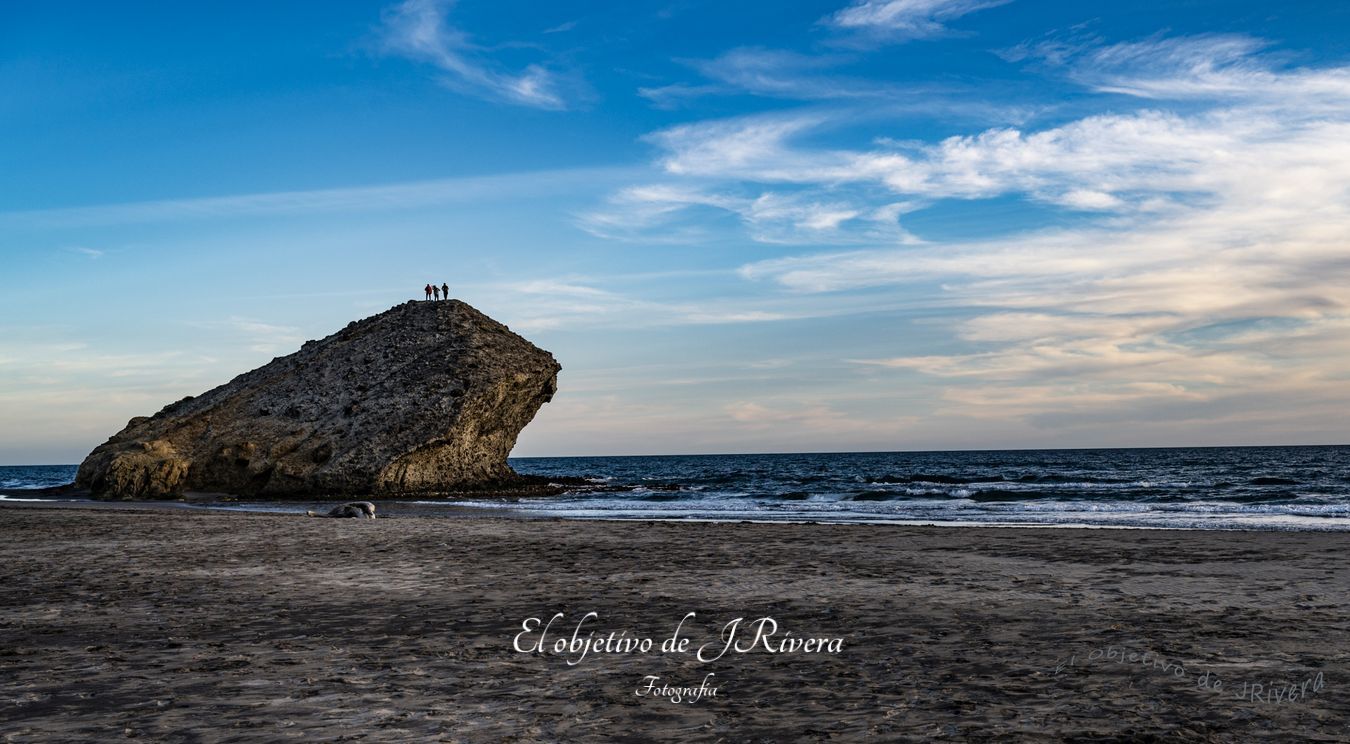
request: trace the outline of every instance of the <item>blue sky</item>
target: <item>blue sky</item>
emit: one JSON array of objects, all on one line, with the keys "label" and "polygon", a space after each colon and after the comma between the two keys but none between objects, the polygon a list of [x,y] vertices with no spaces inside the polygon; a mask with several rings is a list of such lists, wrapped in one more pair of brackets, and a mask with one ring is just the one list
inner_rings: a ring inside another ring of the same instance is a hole
[{"label": "blue sky", "polygon": [[1350,6],[1337,2],[1037,2],[1033,0],[844,0],[792,3],[507,3],[411,1],[400,3],[4,3],[0,15],[0,463],[75,462],[123,424],[410,297],[433,279],[554,353],[563,365],[560,393],[522,434],[516,455],[1321,443],[1348,441],[1350,339]]}]

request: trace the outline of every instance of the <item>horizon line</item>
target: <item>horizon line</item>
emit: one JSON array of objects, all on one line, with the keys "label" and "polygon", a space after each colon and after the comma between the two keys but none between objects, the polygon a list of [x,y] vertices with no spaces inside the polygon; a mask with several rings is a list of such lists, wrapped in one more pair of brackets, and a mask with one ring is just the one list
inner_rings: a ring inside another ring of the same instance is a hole
[{"label": "horizon line", "polygon": [[[737,457],[815,455],[917,454],[967,453],[1094,451],[1147,450],[1216,449],[1328,448],[1350,447],[1350,442],[1338,443],[1303,444],[1185,445],[1115,446],[1075,447],[972,448],[964,449],[867,450],[809,451],[694,453],[672,453],[576,455],[510,455],[507,460],[552,459],[599,459],[677,457]],[[0,463],[0,467],[78,467],[79,463]]]}]

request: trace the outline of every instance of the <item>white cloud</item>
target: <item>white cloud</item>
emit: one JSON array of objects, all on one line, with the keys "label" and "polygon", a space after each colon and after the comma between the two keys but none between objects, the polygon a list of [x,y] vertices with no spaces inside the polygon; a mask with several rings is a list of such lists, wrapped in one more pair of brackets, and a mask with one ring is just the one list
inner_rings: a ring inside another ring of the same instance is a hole
[{"label": "white cloud", "polygon": [[653,184],[623,189],[612,195],[605,206],[579,215],[578,226],[598,237],[647,242],[692,242],[706,237],[707,216],[697,210],[711,210],[734,216],[747,228],[752,239],[762,243],[795,244],[865,244],[913,242],[913,237],[899,225],[898,216],[911,206],[899,202],[876,207],[843,193],[825,194],[813,190],[795,194],[769,191],[754,195],[701,190],[695,187],[671,184]]},{"label": "white cloud", "polygon": [[1078,42],[1047,41],[1018,47],[1003,54],[1008,60],[1037,59],[1067,71],[1071,78],[1098,91],[1159,100],[1241,101],[1279,107],[1291,113],[1296,106],[1304,117],[1328,109],[1343,109],[1345,97],[1350,96],[1350,70],[1343,68],[1292,68],[1284,65],[1285,56],[1261,52],[1271,45],[1264,39],[1241,34],[1204,34],[1192,36],[1164,37],[1106,45],[1095,39]]},{"label": "white cloud", "polygon": [[672,110],[688,105],[703,97],[748,95],[766,98],[834,104],[853,104],[857,107],[852,113],[866,112],[867,117],[889,116],[936,120],[965,120],[985,122],[1016,122],[1025,120],[1038,109],[1021,102],[986,100],[970,95],[975,91],[970,85],[956,82],[902,84],[848,74],[845,69],[865,58],[858,54],[805,54],[791,51],[740,46],[710,59],[676,59],[700,75],[700,81],[642,86],[636,91],[658,108]]},{"label": "white cloud", "polygon": [[562,33],[570,31],[576,28],[579,22],[576,20],[572,20],[557,25],[544,30],[543,33],[548,34]]},{"label": "white cloud", "polygon": [[[728,51],[713,59],[695,61],[690,64],[707,78],[725,83],[734,88],[758,93],[792,98],[805,97],[827,98],[846,97],[863,92],[855,88],[833,84],[834,80],[820,80],[804,79],[803,75],[831,67],[838,61],[829,57],[811,56],[787,51],[743,47]],[[868,89],[874,90],[876,85],[869,85]]]},{"label": "white cloud", "polygon": [[[753,216],[771,217],[799,243],[892,209],[891,217],[942,201],[965,201],[970,219],[980,219],[979,199],[1015,197],[1090,215],[1090,221],[975,241],[878,240],[862,249],[773,258],[744,265],[741,276],[792,292],[804,314],[820,303],[895,287],[930,308],[945,309],[955,349],[898,349],[898,355],[860,360],[859,370],[926,377],[947,383],[944,414],[1061,424],[1098,410],[1128,418],[1130,405],[1152,416],[1272,423],[1284,415],[1326,421],[1318,409],[1348,403],[1342,368],[1350,350],[1350,128],[1350,67],[1288,67],[1249,37],[1214,35],[1037,51],[1094,91],[1129,95],[1142,103],[1045,127],[992,127],[927,143],[876,139],[865,147],[843,146],[833,129],[847,112],[810,110],[680,125],[652,135],[673,194],[687,189],[738,215],[752,237],[765,238]],[[668,201],[652,212],[659,227],[681,208]],[[880,18],[881,3],[859,4],[856,19]]]},{"label": "white cloud", "polygon": [[727,93],[729,89],[724,86],[716,84],[700,84],[694,85],[682,83],[677,83],[659,86],[647,86],[639,87],[637,91],[638,95],[649,100],[653,106],[659,109],[672,110],[678,108],[687,101],[709,95],[718,95]]},{"label": "white cloud", "polygon": [[639,94],[661,107],[672,108],[682,101],[709,95],[747,94],[766,97],[797,100],[896,99],[904,95],[913,95],[916,91],[890,84],[831,73],[830,69],[851,62],[852,58],[836,55],[807,55],[789,51],[740,46],[711,59],[682,60],[711,83],[700,85],[678,84],[639,88]]},{"label": "white cloud", "polygon": [[829,116],[822,113],[750,116],[726,120],[676,126],[653,134],[645,139],[668,151],[660,163],[665,170],[676,175],[692,176],[709,175],[721,178],[808,182],[818,179],[818,169],[836,161],[829,153],[813,154],[789,149],[788,142],[793,136],[813,130],[829,120]]},{"label": "white cloud", "polygon": [[720,312],[708,312],[693,311],[685,313],[682,317],[685,322],[692,324],[746,323],[775,321],[787,319],[791,316],[780,313],[761,311]]},{"label": "white cloud", "polygon": [[1239,117],[1228,111],[1190,117],[1154,109],[1130,113],[1092,116],[1038,132],[1002,127],[971,135],[952,136],[936,144],[891,146],[884,140],[875,150],[813,149],[796,145],[798,140],[832,126],[839,117],[816,112],[754,116],[673,127],[648,138],[667,152],[659,163],[670,175],[767,183],[831,185],[866,184],[884,187],[892,193],[923,198],[980,198],[1015,192],[1056,205],[1095,210],[1129,207],[1153,210],[1165,205],[1176,192],[1206,192],[1214,185],[1206,180],[1206,169],[1224,149],[1240,145],[1243,141],[1278,132],[1289,121],[1255,112]]},{"label": "white cloud", "polygon": [[639,170],[619,168],[582,168],[442,179],[371,186],[287,192],[273,192],[8,212],[0,212],[0,225],[7,223],[72,226],[217,219],[256,215],[292,215],[321,213],[410,209],[453,203],[475,202],[507,197],[517,199],[560,193],[574,193],[578,188],[631,179]]},{"label": "white cloud", "polygon": [[385,12],[382,43],[387,51],[433,65],[444,74],[443,81],[448,87],[481,97],[536,108],[558,110],[569,108],[568,88],[574,84],[555,71],[538,64],[531,64],[516,72],[502,71],[485,58],[484,50],[472,43],[466,33],[448,24],[446,16],[453,0],[407,0]]},{"label": "white cloud", "polygon": [[[649,299],[630,289],[619,291],[598,287],[593,279],[574,277],[561,279],[531,280],[478,287],[487,294],[514,298],[510,305],[492,313],[516,329],[531,332],[564,328],[572,329],[588,327],[637,328],[665,326],[739,324],[780,320],[793,316],[775,309],[757,306],[753,301],[715,299],[697,302],[685,302]],[[629,281],[620,275],[608,281],[623,283]]]},{"label": "white cloud", "polygon": [[947,32],[946,22],[977,11],[1005,4],[1012,0],[858,0],[851,5],[838,11],[827,18],[826,23],[839,29],[898,39],[908,39],[938,36]]}]

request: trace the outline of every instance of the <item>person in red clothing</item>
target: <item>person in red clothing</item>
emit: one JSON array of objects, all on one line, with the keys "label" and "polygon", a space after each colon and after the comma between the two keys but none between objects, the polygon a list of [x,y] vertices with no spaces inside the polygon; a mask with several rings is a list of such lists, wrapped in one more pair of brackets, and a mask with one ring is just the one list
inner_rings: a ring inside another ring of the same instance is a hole
[{"label": "person in red clothing", "polygon": [[429,284],[427,284],[424,289],[425,289],[426,300],[432,300],[432,293],[433,287]]}]

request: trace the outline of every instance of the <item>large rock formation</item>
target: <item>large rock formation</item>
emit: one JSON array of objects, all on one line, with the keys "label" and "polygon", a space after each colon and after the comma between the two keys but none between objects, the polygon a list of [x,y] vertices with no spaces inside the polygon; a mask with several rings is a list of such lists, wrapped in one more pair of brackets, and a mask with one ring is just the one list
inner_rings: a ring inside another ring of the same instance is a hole
[{"label": "large rock formation", "polygon": [[254,497],[438,494],[513,484],[517,478],[505,461],[520,431],[554,394],[560,365],[550,355],[468,305],[458,301],[409,302],[358,322],[203,394],[173,403],[151,417],[138,417],[84,459],[76,481],[101,499],[176,498],[186,491],[212,491]]}]

